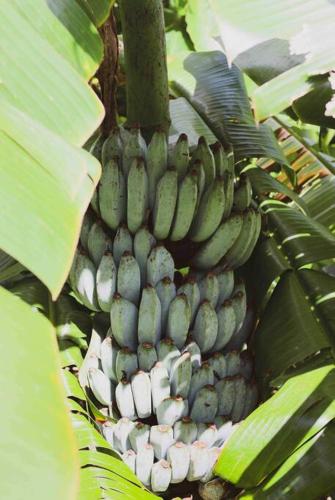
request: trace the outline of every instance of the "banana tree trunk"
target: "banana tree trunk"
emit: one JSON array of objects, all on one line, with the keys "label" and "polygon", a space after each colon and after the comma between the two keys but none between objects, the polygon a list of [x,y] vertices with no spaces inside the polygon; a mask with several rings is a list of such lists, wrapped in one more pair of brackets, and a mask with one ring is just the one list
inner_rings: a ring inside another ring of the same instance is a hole
[{"label": "banana tree trunk", "polygon": [[139,125],[146,137],[150,137],[155,129],[160,128],[167,133],[170,125],[168,84],[166,57],[163,5],[161,0],[120,0],[120,8],[125,55],[127,102],[127,109],[128,125]]}]

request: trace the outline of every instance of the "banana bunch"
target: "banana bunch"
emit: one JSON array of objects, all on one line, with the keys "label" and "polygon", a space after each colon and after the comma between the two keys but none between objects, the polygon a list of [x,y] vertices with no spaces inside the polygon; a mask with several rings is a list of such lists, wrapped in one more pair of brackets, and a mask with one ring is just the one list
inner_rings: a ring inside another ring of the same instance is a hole
[{"label": "banana bunch", "polygon": [[[142,482],[156,492],[164,492],[170,483],[199,480],[206,482],[212,478],[212,468],[225,441],[239,421],[246,417],[257,403],[257,388],[252,379],[253,363],[247,350],[226,352],[225,347],[233,340],[238,338],[246,317],[246,294],[243,282],[235,279],[234,271],[218,267],[209,272],[190,270],[179,284],[175,281],[175,265],[172,256],[164,246],[156,245],[153,238],[149,238],[152,246],[147,246],[147,258],[139,261],[127,250],[120,256],[110,307],[110,327],[95,356],[91,355],[88,376],[89,386],[97,402],[108,407],[112,417],[116,411],[120,418],[115,424],[105,423],[102,430],[107,440],[133,470]],[[123,280],[123,268],[129,273]]]},{"label": "banana bunch", "polygon": [[169,150],[165,135],[162,131],[156,131],[147,147],[138,128],[127,130],[119,128],[112,131],[104,143],[99,139],[91,151],[102,161],[103,170],[101,179],[92,204],[98,215],[112,231],[116,231],[121,224],[126,224],[130,233],[134,235],[144,224],[148,225],[155,238],[160,241],[165,240],[176,242],[186,239],[194,243],[197,250],[191,264],[202,269],[209,269],[221,262],[226,264],[226,267],[235,268],[245,263],[254,248],[260,232],[260,214],[251,207],[252,191],[249,179],[241,174],[239,182],[235,182],[234,159],[232,151],[226,153],[220,143],[216,143],[210,147],[204,137],[200,137],[197,147],[190,152],[187,136],[182,133],[174,146]]}]

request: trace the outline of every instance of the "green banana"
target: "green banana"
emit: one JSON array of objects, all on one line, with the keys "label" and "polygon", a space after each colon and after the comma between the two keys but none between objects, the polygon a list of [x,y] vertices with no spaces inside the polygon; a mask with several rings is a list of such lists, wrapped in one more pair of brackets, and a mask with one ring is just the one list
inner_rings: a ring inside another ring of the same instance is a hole
[{"label": "green banana", "polygon": [[116,230],[121,223],[125,221],[126,215],[126,186],[123,173],[118,164],[119,157],[114,157],[106,163],[103,169],[99,189],[99,201],[100,213],[103,220],[112,230]]},{"label": "green banana", "polygon": [[174,280],[174,272],[175,270],[174,261],[169,251],[163,246],[160,245],[153,248],[151,252],[147,261],[147,282],[153,286],[157,286],[155,285],[164,278],[167,277],[172,281]]},{"label": "green banana", "polygon": [[149,442],[150,429],[149,425],[145,424],[141,422],[137,422],[134,427],[129,434],[129,439],[131,447],[136,453]]},{"label": "green banana", "polygon": [[151,472],[154,462],[154,453],[152,445],[146,444],[144,447],[138,450],[136,460],[136,475],[138,478],[145,486],[150,487]]},{"label": "green banana", "polygon": [[133,160],[128,176],[127,193],[127,223],[130,232],[134,234],[144,223],[147,215],[148,203],[148,176],[145,167],[144,158],[138,157]]},{"label": "green banana", "polygon": [[118,266],[122,256],[124,252],[128,252],[133,253],[133,241],[131,236],[128,230],[126,225],[121,225],[118,229],[114,238],[113,245],[113,255],[116,266]]},{"label": "green banana", "polygon": [[101,344],[100,351],[100,356],[102,369],[105,374],[113,383],[117,383],[116,370],[116,360],[117,354],[119,349],[114,345],[110,336],[107,336]]},{"label": "green banana", "polygon": [[184,398],[188,396],[192,374],[191,354],[188,352],[186,352],[172,362],[170,377],[171,388],[171,392],[174,397],[178,395]]},{"label": "green banana", "polygon": [[240,421],[243,416],[247,390],[247,386],[244,377],[238,375],[234,377],[235,393],[235,398],[234,403],[231,414],[231,418],[233,423]]},{"label": "green banana", "polygon": [[204,442],[207,446],[209,448],[213,445],[217,438],[217,429],[214,423],[198,423],[197,426],[197,440],[200,441]]},{"label": "green banana", "polygon": [[178,348],[174,344],[173,339],[166,337],[160,341],[157,345],[157,349],[158,359],[163,365],[169,374],[171,370],[171,366],[174,360],[180,356],[181,354]]},{"label": "green banana", "polygon": [[216,173],[217,176],[222,176],[228,169],[228,159],[226,155],[223,147],[221,143],[219,142],[215,142],[211,147],[213,154],[215,163]]},{"label": "green banana", "polygon": [[130,252],[125,252],[122,256],[120,261],[119,266],[117,273],[117,289],[118,293],[122,295],[126,299],[132,302],[136,305],[138,305],[140,295],[141,287],[141,280],[140,269],[137,261],[134,257]]},{"label": "green banana", "polygon": [[218,408],[218,396],[215,387],[212,385],[205,385],[196,395],[192,407],[190,415],[193,421],[197,423],[202,422],[213,422],[217,412]]},{"label": "green banana", "polygon": [[187,416],[182,418],[182,419],[177,421],[174,425],[174,437],[175,441],[185,443],[183,444],[189,445],[196,440],[197,434],[197,426],[195,422],[193,422],[191,418]]},{"label": "green banana", "polygon": [[151,490],[158,493],[160,492],[164,492],[167,490],[171,480],[171,475],[172,473],[170,464],[166,460],[162,459],[157,462],[153,464],[151,472]]},{"label": "green banana", "polygon": [[233,206],[236,211],[243,211],[249,207],[251,203],[252,199],[252,187],[250,182],[249,177],[244,174],[240,174],[240,181],[234,193],[234,197]]},{"label": "green banana", "polygon": [[191,324],[192,324],[199,306],[200,300],[200,292],[199,287],[195,279],[188,277],[186,281],[178,290],[178,294],[185,294],[187,298],[191,308]]},{"label": "green banana", "polygon": [[120,347],[127,347],[136,352],[138,342],[137,339],[137,334],[138,312],[137,307],[131,302],[121,297],[121,294],[114,294],[110,311],[112,335]]},{"label": "green banana", "polygon": [[168,314],[169,309],[171,301],[175,298],[176,294],[176,288],[174,282],[168,277],[161,279],[156,286],[156,291],[160,301],[161,305],[161,331],[164,333],[166,329]]},{"label": "green banana", "polygon": [[196,395],[198,391],[207,385],[214,385],[214,374],[213,369],[208,362],[203,362],[200,368],[194,372],[192,376],[189,394],[188,399],[190,406],[193,404]]},{"label": "green banana", "polygon": [[167,163],[167,145],[166,136],[163,131],[156,131],[153,135],[148,147],[147,156],[147,166],[149,186],[149,205],[151,209],[154,207],[156,194],[156,188],[159,181],[164,174],[166,169]]},{"label": "green banana", "polygon": [[214,271],[216,274],[218,281],[219,287],[219,291],[218,306],[222,305],[224,301],[228,299],[231,295],[233,291],[234,287],[234,272],[231,270],[223,270],[219,269]]},{"label": "green banana", "polygon": [[158,424],[163,425],[174,425],[176,421],[180,420],[187,411],[188,409],[188,404],[186,400],[179,396],[165,398],[160,404],[159,404],[156,411],[157,419]]},{"label": "green banana", "polygon": [[187,171],[189,163],[189,151],[188,138],[186,134],[181,134],[178,139],[173,149],[171,160],[171,164],[175,167],[178,174],[178,180],[180,181],[185,175]]},{"label": "green banana", "polygon": [[135,404],[136,411],[139,418],[148,418],[151,414],[151,386],[149,374],[145,372],[140,370],[132,376],[131,383],[132,391]]},{"label": "green banana", "polygon": [[198,176],[197,171],[192,169],[181,182],[178,191],[177,205],[171,231],[170,238],[173,241],[178,241],[184,238],[187,234],[191,226],[197,204],[198,196]]},{"label": "green banana", "polygon": [[201,269],[208,269],[216,265],[233,245],[238,238],[243,224],[243,218],[241,214],[235,214],[221,224],[209,241],[204,244],[196,254],[192,260],[193,265]]},{"label": "green banana", "polygon": [[190,240],[197,242],[201,242],[208,239],[215,231],[218,227],[222,219],[225,207],[225,188],[223,178],[221,177],[215,179],[208,187],[203,195],[193,221],[190,233]]},{"label": "green banana", "polygon": [[130,381],[125,378],[120,381],[117,385],[115,391],[115,398],[118,409],[121,416],[129,418],[131,420],[136,420],[136,413],[135,408]]},{"label": "green banana", "polygon": [[113,436],[114,445],[117,451],[122,453],[126,452],[129,448],[130,444],[129,439],[129,434],[136,424],[126,417],[123,417],[115,424]]},{"label": "green banana", "polygon": [[111,383],[109,379],[101,370],[94,368],[90,368],[88,371],[88,377],[89,385],[97,401],[103,405],[111,406],[112,402],[112,392]]},{"label": "green banana", "polygon": [[158,460],[165,458],[167,453],[168,448],[172,445],[174,441],[173,436],[173,429],[171,425],[152,425],[150,432],[150,443],[153,447],[155,456]]},{"label": "green banana", "polygon": [[111,247],[111,241],[106,234],[99,220],[92,225],[88,235],[88,241],[87,245],[89,254],[93,261],[96,267],[98,267],[100,263],[101,259],[105,252],[107,252]]},{"label": "green banana", "polygon": [[84,305],[90,309],[98,310],[98,307],[96,293],[96,288],[95,284],[96,280],[96,269],[94,265],[87,255],[82,251],[78,251],[76,257],[74,265],[74,275],[73,280],[75,284],[75,289]]},{"label": "green banana", "polygon": [[208,300],[211,304],[214,309],[216,308],[218,302],[219,296],[219,284],[217,276],[212,272],[208,272],[204,278],[199,282],[200,300]]},{"label": "green banana", "polygon": [[147,153],[147,148],[144,140],[138,127],[132,127],[127,134],[127,138],[124,142],[123,152],[122,159],[122,166],[125,178],[127,178],[134,159],[137,157],[145,158]]},{"label": "green banana", "polygon": [[101,162],[104,167],[113,157],[121,157],[122,153],[123,147],[120,134],[120,129],[117,127],[112,130],[107,138],[104,142],[102,147],[101,156]]},{"label": "green banana", "polygon": [[233,269],[237,267],[240,260],[240,255],[244,253],[245,249],[248,248],[253,238],[257,223],[257,219],[256,212],[252,209],[247,209],[243,214],[243,222],[241,230],[237,238],[234,242],[232,246],[228,250],[224,257],[224,263],[228,268]]},{"label": "green banana", "polygon": [[151,285],[147,285],[143,290],[139,308],[138,323],[138,339],[139,343],[149,343],[155,345],[160,340],[161,332],[161,304],[156,291]]},{"label": "green banana", "polygon": [[204,169],[205,177],[205,189],[214,181],[216,175],[215,162],[213,154],[209,146],[205,137],[201,136],[198,141],[198,144],[192,156],[192,161],[197,160],[201,161]]},{"label": "green banana", "polygon": [[118,382],[124,379],[129,380],[133,373],[135,373],[138,369],[138,362],[136,353],[130,351],[129,347],[124,347],[118,351],[116,359],[116,374]]},{"label": "green banana", "polygon": [[176,170],[168,169],[159,181],[157,185],[155,201],[153,212],[153,235],[159,240],[165,239],[169,234],[175,210],[177,199],[178,186]]},{"label": "green banana", "polygon": [[185,294],[178,294],[172,301],[170,305],[168,316],[167,325],[167,336],[171,338],[179,349],[182,348],[185,343],[189,329],[190,325],[191,315],[191,309]]},{"label": "green banana", "polygon": [[155,348],[152,344],[148,343],[139,344],[137,351],[137,354],[139,369],[144,371],[149,372],[156,363],[158,358],[157,357],[157,353]]},{"label": "green banana", "polygon": [[248,244],[238,259],[236,264],[239,268],[241,266],[248,261],[255,247],[259,237],[261,229],[261,215],[259,211],[256,211],[256,217],[255,228],[252,237],[248,240]]},{"label": "green banana", "polygon": [[128,450],[122,454],[122,460],[133,473],[135,474],[136,468],[136,453],[131,449]]},{"label": "green banana", "polygon": [[82,225],[81,229],[80,238],[80,242],[83,247],[87,252],[88,250],[88,238],[89,232],[95,220],[95,219],[93,215],[89,209],[85,214]]},{"label": "green banana", "polygon": [[227,363],[225,357],[222,353],[218,352],[214,352],[214,353],[208,360],[209,365],[213,368],[213,371],[216,378],[221,379],[222,379],[227,376]]},{"label": "green banana", "polygon": [[217,311],[218,325],[218,334],[214,345],[211,351],[221,351],[230,340],[232,337],[236,329],[236,317],[234,308],[231,300],[226,300],[219,308]]},{"label": "green banana", "polygon": [[225,201],[225,205],[222,217],[224,218],[222,219],[227,219],[230,215],[232,210],[234,198],[234,173],[228,171],[224,173],[224,187]]},{"label": "green banana", "polygon": [[141,227],[136,233],[134,239],[134,254],[140,268],[141,278],[141,284],[142,288],[146,285],[147,281],[147,261],[150,253],[152,249],[156,244],[156,240],[146,227]]},{"label": "green banana", "polygon": [[153,412],[156,413],[157,408],[162,401],[166,398],[170,397],[170,385],[168,372],[166,368],[162,362],[157,362],[152,368],[150,372],[151,388],[152,394],[152,398]]},{"label": "green banana", "polygon": [[201,353],[200,349],[198,345],[195,341],[193,341],[191,336],[190,335],[189,341],[185,346],[182,352],[184,353],[186,352],[190,353],[191,359],[192,371],[195,371],[200,368],[201,364]]},{"label": "green banana", "polygon": [[235,388],[234,377],[225,377],[225,378],[217,382],[215,386],[218,396],[218,415],[223,416],[229,416],[233,408],[234,403],[235,399]]},{"label": "green banana", "polygon": [[188,472],[190,459],[188,446],[180,441],[178,441],[170,447],[167,453],[167,458],[171,466],[171,484],[181,483],[185,480]]},{"label": "green banana", "polygon": [[209,466],[208,448],[207,448],[206,444],[200,441],[196,441],[189,447],[190,457],[190,464],[187,476],[187,481],[195,481],[199,480],[207,473]]},{"label": "green banana", "polygon": [[99,265],[97,270],[96,279],[96,288],[97,298],[100,308],[105,312],[110,312],[113,296],[116,291],[117,269],[111,252],[106,252],[102,257]]},{"label": "green banana", "polygon": [[190,171],[194,171],[196,173],[197,177],[198,197],[197,196],[196,210],[197,210],[201,200],[202,195],[205,189],[205,173],[202,161],[200,160],[195,160]]},{"label": "green banana", "polygon": [[208,353],[215,343],[217,337],[218,331],[218,319],[214,309],[210,302],[208,300],[204,300],[201,304],[199,308],[196,316],[192,334],[194,339],[199,346],[202,353]]}]

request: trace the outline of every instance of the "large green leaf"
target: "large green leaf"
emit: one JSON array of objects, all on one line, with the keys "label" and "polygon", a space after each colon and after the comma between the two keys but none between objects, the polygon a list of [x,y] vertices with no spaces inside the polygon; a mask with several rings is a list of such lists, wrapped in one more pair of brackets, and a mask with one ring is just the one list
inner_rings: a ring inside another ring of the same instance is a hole
[{"label": "large green leaf", "polygon": [[331,421],[327,426],[305,443],[290,456],[276,471],[276,472],[263,482],[260,487],[252,491],[248,491],[240,496],[245,500],[250,499],[265,500],[271,498],[275,499],[288,498],[292,499],[311,498],[320,498],[328,495],[335,487],[335,466],[333,458],[333,454],[335,443],[335,422]]},{"label": "large green leaf", "polygon": [[308,207],[310,215],[317,221],[326,226],[330,231],[335,232],[335,176],[329,175],[321,179],[316,180],[302,192],[302,198]]},{"label": "large green leaf", "polygon": [[5,499],[33,498],[37,500],[46,498],[55,500],[76,498],[79,481],[79,465],[76,450],[76,443],[65,403],[65,395],[60,375],[60,367],[53,325],[38,312],[32,310],[31,307],[4,289],[0,287],[1,317],[1,351],[7,355],[2,356],[1,369],[1,400],[6,406],[6,411],[1,412],[1,440],[3,448],[6,452],[1,453],[0,473],[1,495]]},{"label": "large green leaf", "polygon": [[221,141],[231,143],[233,146],[236,158],[241,159],[247,157],[270,157],[281,163],[285,163],[286,161],[279,148],[271,129],[265,125],[256,126],[250,106],[242,75],[238,68],[234,65],[229,69],[225,55],[218,51],[199,53],[189,53],[181,64],[170,67],[170,77],[179,93],[188,99],[192,105],[215,134]]},{"label": "large green leaf", "polygon": [[259,484],[268,474],[272,472],[290,456],[297,449],[320,431],[329,422],[335,417],[335,404],[333,398],[335,386],[335,366],[331,364],[324,367],[313,370],[294,377],[287,381],[279,391],[250,415],[238,428],[224,446],[223,451],[215,468],[216,473],[241,487],[253,487]]},{"label": "large green leaf", "polygon": [[99,26],[107,19],[111,8],[115,2],[115,0],[76,0],[79,5],[84,9],[87,14],[96,25]]}]

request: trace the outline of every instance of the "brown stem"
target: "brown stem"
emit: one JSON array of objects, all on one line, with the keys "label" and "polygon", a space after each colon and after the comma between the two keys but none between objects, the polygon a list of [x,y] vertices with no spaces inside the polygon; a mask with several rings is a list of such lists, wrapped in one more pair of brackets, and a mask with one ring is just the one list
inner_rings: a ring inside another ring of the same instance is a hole
[{"label": "brown stem", "polygon": [[107,136],[112,129],[117,125],[117,110],[116,101],[117,75],[119,54],[117,32],[115,19],[112,10],[108,19],[99,30],[101,36],[104,43],[104,59],[98,71],[97,76],[100,82],[102,101],[105,108],[105,117],[101,127],[103,136]]}]

